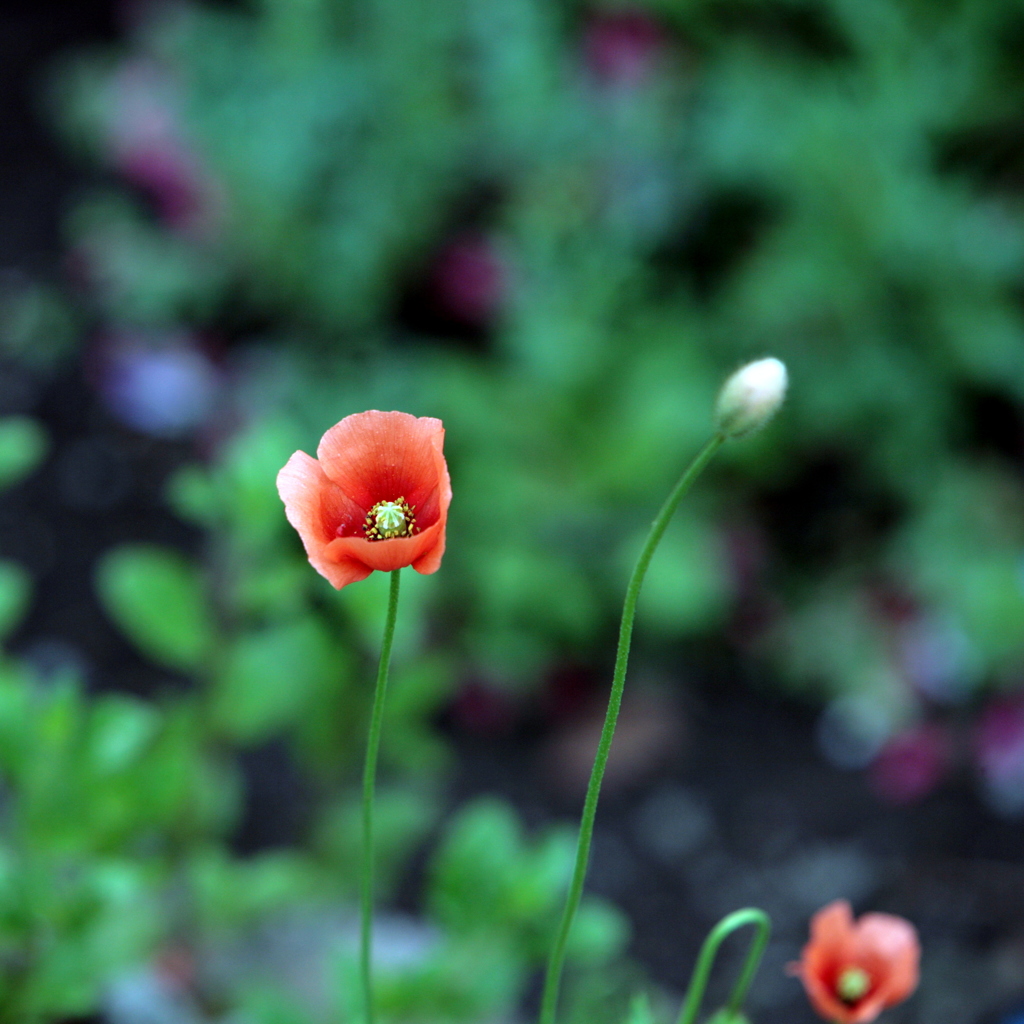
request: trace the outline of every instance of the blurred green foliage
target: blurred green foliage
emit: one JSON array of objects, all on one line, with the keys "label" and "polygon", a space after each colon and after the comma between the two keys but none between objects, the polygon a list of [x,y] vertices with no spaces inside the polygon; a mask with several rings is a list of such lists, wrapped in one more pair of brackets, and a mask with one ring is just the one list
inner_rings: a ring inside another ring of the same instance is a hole
[{"label": "blurred green foliage", "polygon": [[[602,660],[627,570],[659,500],[706,434],[716,385],[741,360],[771,353],[789,365],[793,395],[766,434],[728,448],[665,538],[641,601],[638,634],[657,644],[727,633],[743,654],[767,659],[781,683],[818,701],[854,696],[881,712],[886,736],[937,704],[1019,687],[1024,624],[1022,259],[1019,44],[1024,18],[1015,0],[653,0],[633,7],[538,0],[255,0],[247,5],[182,4],[151,11],[120,46],[68,59],[51,92],[51,107],[69,142],[115,175],[71,212],[67,234],[95,316],[107,330],[156,337],[164,329],[229,343],[216,444],[168,483],[169,505],[203,534],[198,556],[137,544],[108,550],[97,569],[96,589],[112,619],[147,658],[198,683],[190,697],[158,709],[3,669],[0,767],[15,810],[0,830],[1,981],[11,1014],[84,1012],[116,970],[181,934],[199,948],[219,946],[294,906],[353,897],[358,814],[352,793],[384,603],[381,576],[335,594],[307,565],[272,484],[285,459],[347,414],[376,406],[443,418],[454,487],[447,557],[436,577],[407,575],[384,747],[380,820],[381,888],[391,890],[441,814],[447,752],[432,722],[467,677],[525,689],[559,659]],[[427,952],[381,977],[381,1015],[397,1023],[495,1019],[515,1006],[539,962],[569,864],[565,835],[525,838],[508,808],[485,801],[454,817],[426,875]],[[313,784],[306,847],[239,861],[223,849],[238,808],[230,754],[284,737]],[[47,287],[29,286],[0,293],[0,345],[6,358],[50,366],[75,335],[74,317]],[[317,1019],[257,970],[221,998],[267,1024]],[[581,916],[575,947],[580,972],[610,960],[626,940],[619,915],[595,902]],[[15,484],[45,456],[46,440],[31,420],[0,421],[0,485]],[[21,570],[0,565],[0,633],[16,628],[31,588]],[[945,643],[947,678],[934,679],[911,653],[923,631]],[[579,998],[579,1020],[624,1019],[597,983]],[[341,1007],[352,993],[352,953],[339,943],[334,963]],[[646,1024],[656,1016],[638,1000],[627,1019]],[[127,899],[151,913],[120,914]]]},{"label": "blurred green foliage", "polygon": [[170,551],[148,546],[125,546],[111,551],[98,567],[97,584],[101,598],[116,620],[125,627],[142,652],[157,663],[185,670],[195,670],[208,658],[212,640],[212,630],[209,610],[204,604],[202,589],[197,574],[182,556]]},{"label": "blurred green foliage", "polygon": [[45,456],[47,448],[47,442],[45,434],[39,423],[31,418],[19,416],[11,416],[0,419],[0,491],[17,483],[31,472]]},{"label": "blurred green foliage", "polygon": [[[858,540],[859,522],[838,530],[826,565],[804,566],[785,546],[770,552],[771,584],[784,598],[784,620],[759,643],[782,675],[826,697],[858,688],[861,670],[836,658],[807,675],[791,651],[821,585],[856,605],[879,578],[962,631],[976,651],[976,683],[1012,684],[1024,623],[1019,544],[1003,494],[1020,492],[1017,469],[995,453],[975,480],[971,506],[996,508],[982,551],[951,539],[972,530],[967,503],[938,511],[972,444],[971,403],[993,398],[1018,409],[1024,376],[1019,290],[1024,241],[1013,188],[1014,153],[997,141],[1024,83],[1006,48],[1021,20],[1013,2],[920,4],[907,0],[716,0],[623,9],[517,0],[486,4],[269,0],[240,10],[194,4],[149,19],[121,53],[69,62],[54,94],[69,137],[132,180],[158,211],[125,194],[90,199],[71,221],[74,243],[87,257],[101,310],[115,324],[261,324],[262,355],[240,395],[246,426],[214,463],[177,487],[192,513],[218,489],[221,524],[242,534],[271,530],[273,465],[347,413],[376,405],[438,415],[446,421],[455,486],[449,557],[431,602],[477,670],[515,686],[531,681],[555,655],[588,652],[618,599],[619,582],[657,498],[705,432],[714,386],[737,360],[770,351],[791,366],[793,399],[768,439],[737,446],[661,552],[640,617],[665,640],[720,628],[738,596],[727,531],[770,480],[798,486],[802,467],[833,457],[873,496],[891,505],[899,525]],[[446,245],[469,232],[495,268],[493,303],[482,312],[409,322],[402,309],[411,282],[428,282],[435,313],[466,281],[444,276]],[[285,601],[293,575],[281,541],[247,598]],[[889,660],[891,624],[869,610],[864,628],[871,659]],[[138,170],[140,150],[188,197],[171,210],[158,176]],[[448,344],[473,321],[474,352]],[[989,452],[1016,450],[1020,438],[993,437]],[[289,442],[255,454],[268,430]]]},{"label": "blurred green foliage", "polygon": [[[234,726],[207,714],[203,699],[176,699],[158,705],[123,696],[87,697],[72,677],[42,680],[10,660],[0,662],[0,769],[4,807],[0,830],[0,1019],[15,1024],[93,1013],[110,988],[152,959],[183,949],[197,960],[189,987],[214,1005],[234,1006],[261,1022],[352,1019],[356,948],[348,932],[326,936],[314,954],[313,978],[326,1003],[295,986],[288,954],[266,963],[244,944],[252,934],[272,935],[296,915],[309,933],[341,897],[355,904],[360,812],[354,793],[321,813],[308,848],[272,851],[239,860],[223,844],[238,811],[238,781],[225,754],[224,735],[243,743]],[[447,826],[427,873],[420,952],[380,964],[379,1013],[383,1021],[466,1024],[511,1011],[543,960],[573,864],[572,834],[559,830],[527,841],[511,808],[492,800],[464,807]],[[378,891],[392,888],[412,847],[436,824],[439,807],[407,785],[382,788],[377,805]],[[598,971],[621,951],[629,931],[618,911],[592,899],[583,906],[569,955],[581,971]],[[131,578],[133,557],[152,564],[154,551],[127,548],[105,573]],[[185,577],[179,563],[164,559],[154,577],[168,570],[176,585]],[[165,634],[156,632],[155,657],[166,652]],[[141,616],[141,637],[152,638],[152,620]]]},{"label": "blurred green foliage", "polygon": [[166,927],[161,902],[174,864],[225,815],[224,798],[231,790],[215,777],[215,768],[196,746],[196,729],[180,711],[164,716],[146,704],[120,696],[87,701],[72,680],[53,681],[45,688],[11,663],[0,665],[0,770],[4,783],[5,810],[0,851],[0,986],[3,992],[3,1019],[17,1022],[93,1011],[107,981],[148,954]]},{"label": "blurred green foliage", "polygon": [[[425,895],[426,917],[441,928],[435,948],[416,971],[382,976],[378,998],[383,1016],[396,1022],[474,1021],[494,1018],[516,1004],[535,969],[544,962],[572,869],[574,842],[568,831],[553,832],[532,843],[525,842],[513,809],[492,799],[464,806],[450,824],[446,836],[434,856]],[[623,949],[629,931],[620,914],[607,904],[594,898],[583,905],[570,954],[576,965],[598,970]]]}]

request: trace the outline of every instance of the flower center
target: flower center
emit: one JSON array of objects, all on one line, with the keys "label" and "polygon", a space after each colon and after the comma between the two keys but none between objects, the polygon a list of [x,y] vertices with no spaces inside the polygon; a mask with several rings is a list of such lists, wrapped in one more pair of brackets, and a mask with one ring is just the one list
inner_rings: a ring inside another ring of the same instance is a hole
[{"label": "flower center", "polygon": [[871,987],[871,977],[860,967],[848,967],[839,974],[836,984],[836,991],[840,999],[847,1004],[854,1004],[865,996]]},{"label": "flower center", "polygon": [[400,537],[411,536],[416,530],[413,508],[400,495],[396,500],[378,502],[368,511],[364,525],[364,531],[368,540],[377,541]]}]

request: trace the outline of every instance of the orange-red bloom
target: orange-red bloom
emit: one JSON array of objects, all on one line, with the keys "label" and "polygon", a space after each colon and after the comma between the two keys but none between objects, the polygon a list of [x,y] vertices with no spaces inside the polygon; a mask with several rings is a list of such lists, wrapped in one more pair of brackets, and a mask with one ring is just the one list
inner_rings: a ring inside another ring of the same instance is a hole
[{"label": "orange-red bloom", "polygon": [[917,987],[920,949],[916,931],[908,921],[893,915],[869,913],[854,922],[849,902],[838,899],[815,914],[811,922],[811,941],[804,947],[800,962],[789,965],[791,972],[801,978],[813,1007],[824,1018],[837,1024],[865,1024],[874,1020],[884,1009],[905,1000]]},{"label": "orange-red bloom", "polygon": [[390,571],[409,565],[422,574],[434,573],[439,567],[445,547],[445,527],[451,495],[450,479],[443,453],[444,429],[439,419],[375,410],[348,416],[325,433],[318,447],[316,460],[297,450],[278,474],[277,483],[289,523],[299,532],[311,565],[337,589],[367,577],[372,570]]}]

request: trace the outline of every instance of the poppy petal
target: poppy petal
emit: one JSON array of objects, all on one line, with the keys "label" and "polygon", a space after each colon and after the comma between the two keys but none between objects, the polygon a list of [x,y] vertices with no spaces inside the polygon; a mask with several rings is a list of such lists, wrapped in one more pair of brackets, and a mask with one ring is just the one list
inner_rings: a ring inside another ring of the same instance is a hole
[{"label": "poppy petal", "polygon": [[442,529],[434,545],[411,563],[414,570],[422,574],[433,574],[439,569],[445,549],[445,534]]},{"label": "poppy petal", "polygon": [[816,946],[826,946],[830,948],[841,947],[848,941],[853,928],[852,908],[847,900],[835,900],[813,915],[810,926],[811,942]]},{"label": "poppy petal", "polygon": [[[325,433],[318,447],[319,460],[297,451],[278,475],[278,486],[289,521],[299,533],[311,564],[337,588],[366,577],[372,570],[391,571],[409,565],[424,575],[438,570],[444,552],[447,514],[453,492],[443,453],[444,430],[440,420],[428,417],[418,418],[405,413],[372,411],[348,416]],[[372,541],[365,536],[367,513],[380,501],[394,501],[401,497],[412,507],[416,530],[411,536]]]},{"label": "poppy petal", "polygon": [[369,570],[389,571],[409,565],[423,572],[416,564],[425,561],[429,564],[436,554],[436,565],[427,572],[434,572],[439,565],[444,545],[443,523],[438,522],[412,537],[401,537],[380,541],[372,541],[362,537],[337,537],[327,546],[326,554],[331,560],[350,559],[367,566]]},{"label": "poppy petal", "polygon": [[347,417],[325,433],[318,447],[317,455],[324,472],[354,502],[367,512],[378,501],[394,500],[401,495],[415,510],[418,522],[425,528],[437,521],[439,514],[439,468],[444,462],[441,454],[444,432],[441,420],[428,417],[418,418],[407,413],[372,410]]},{"label": "poppy petal", "polygon": [[850,1008],[836,996],[830,985],[826,984],[818,974],[810,972],[800,974],[807,995],[816,1012],[823,1018],[836,1024],[854,1024]]},{"label": "poppy petal", "polygon": [[341,561],[329,558],[326,553],[327,546],[334,537],[335,524],[347,516],[362,514],[325,475],[319,463],[304,452],[298,451],[293,454],[278,474],[277,483],[279,493],[285,505],[286,518],[299,534],[311,565],[338,589],[348,584],[365,578],[371,570],[362,563],[348,559]]},{"label": "poppy petal", "polygon": [[879,989],[885,1000],[885,1005],[893,1005],[906,999],[918,987],[920,947],[916,931],[909,922],[893,915],[874,913],[865,915],[858,921],[857,934],[857,945],[862,948],[865,960],[870,956],[881,968]]},{"label": "poppy petal", "polygon": [[[801,959],[792,972],[800,976],[813,1007],[822,1017],[837,1024],[869,1024],[886,1008],[900,1002],[913,992],[917,985],[920,948],[914,926],[901,918],[884,914],[869,914],[854,922],[849,902],[838,899],[814,915],[811,922],[811,939],[803,949]],[[849,968],[860,968],[870,978],[870,986],[863,998],[850,1002],[842,999],[837,990],[842,972]]]}]

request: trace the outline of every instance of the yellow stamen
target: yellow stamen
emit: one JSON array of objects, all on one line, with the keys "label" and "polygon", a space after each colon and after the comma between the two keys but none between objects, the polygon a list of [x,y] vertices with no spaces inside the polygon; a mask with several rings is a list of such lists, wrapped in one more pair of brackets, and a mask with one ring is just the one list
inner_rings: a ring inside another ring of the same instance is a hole
[{"label": "yellow stamen", "polygon": [[404,497],[400,496],[395,500],[377,502],[368,512],[364,525],[364,531],[367,539],[377,541],[412,535],[416,530],[413,507],[406,503]]}]

